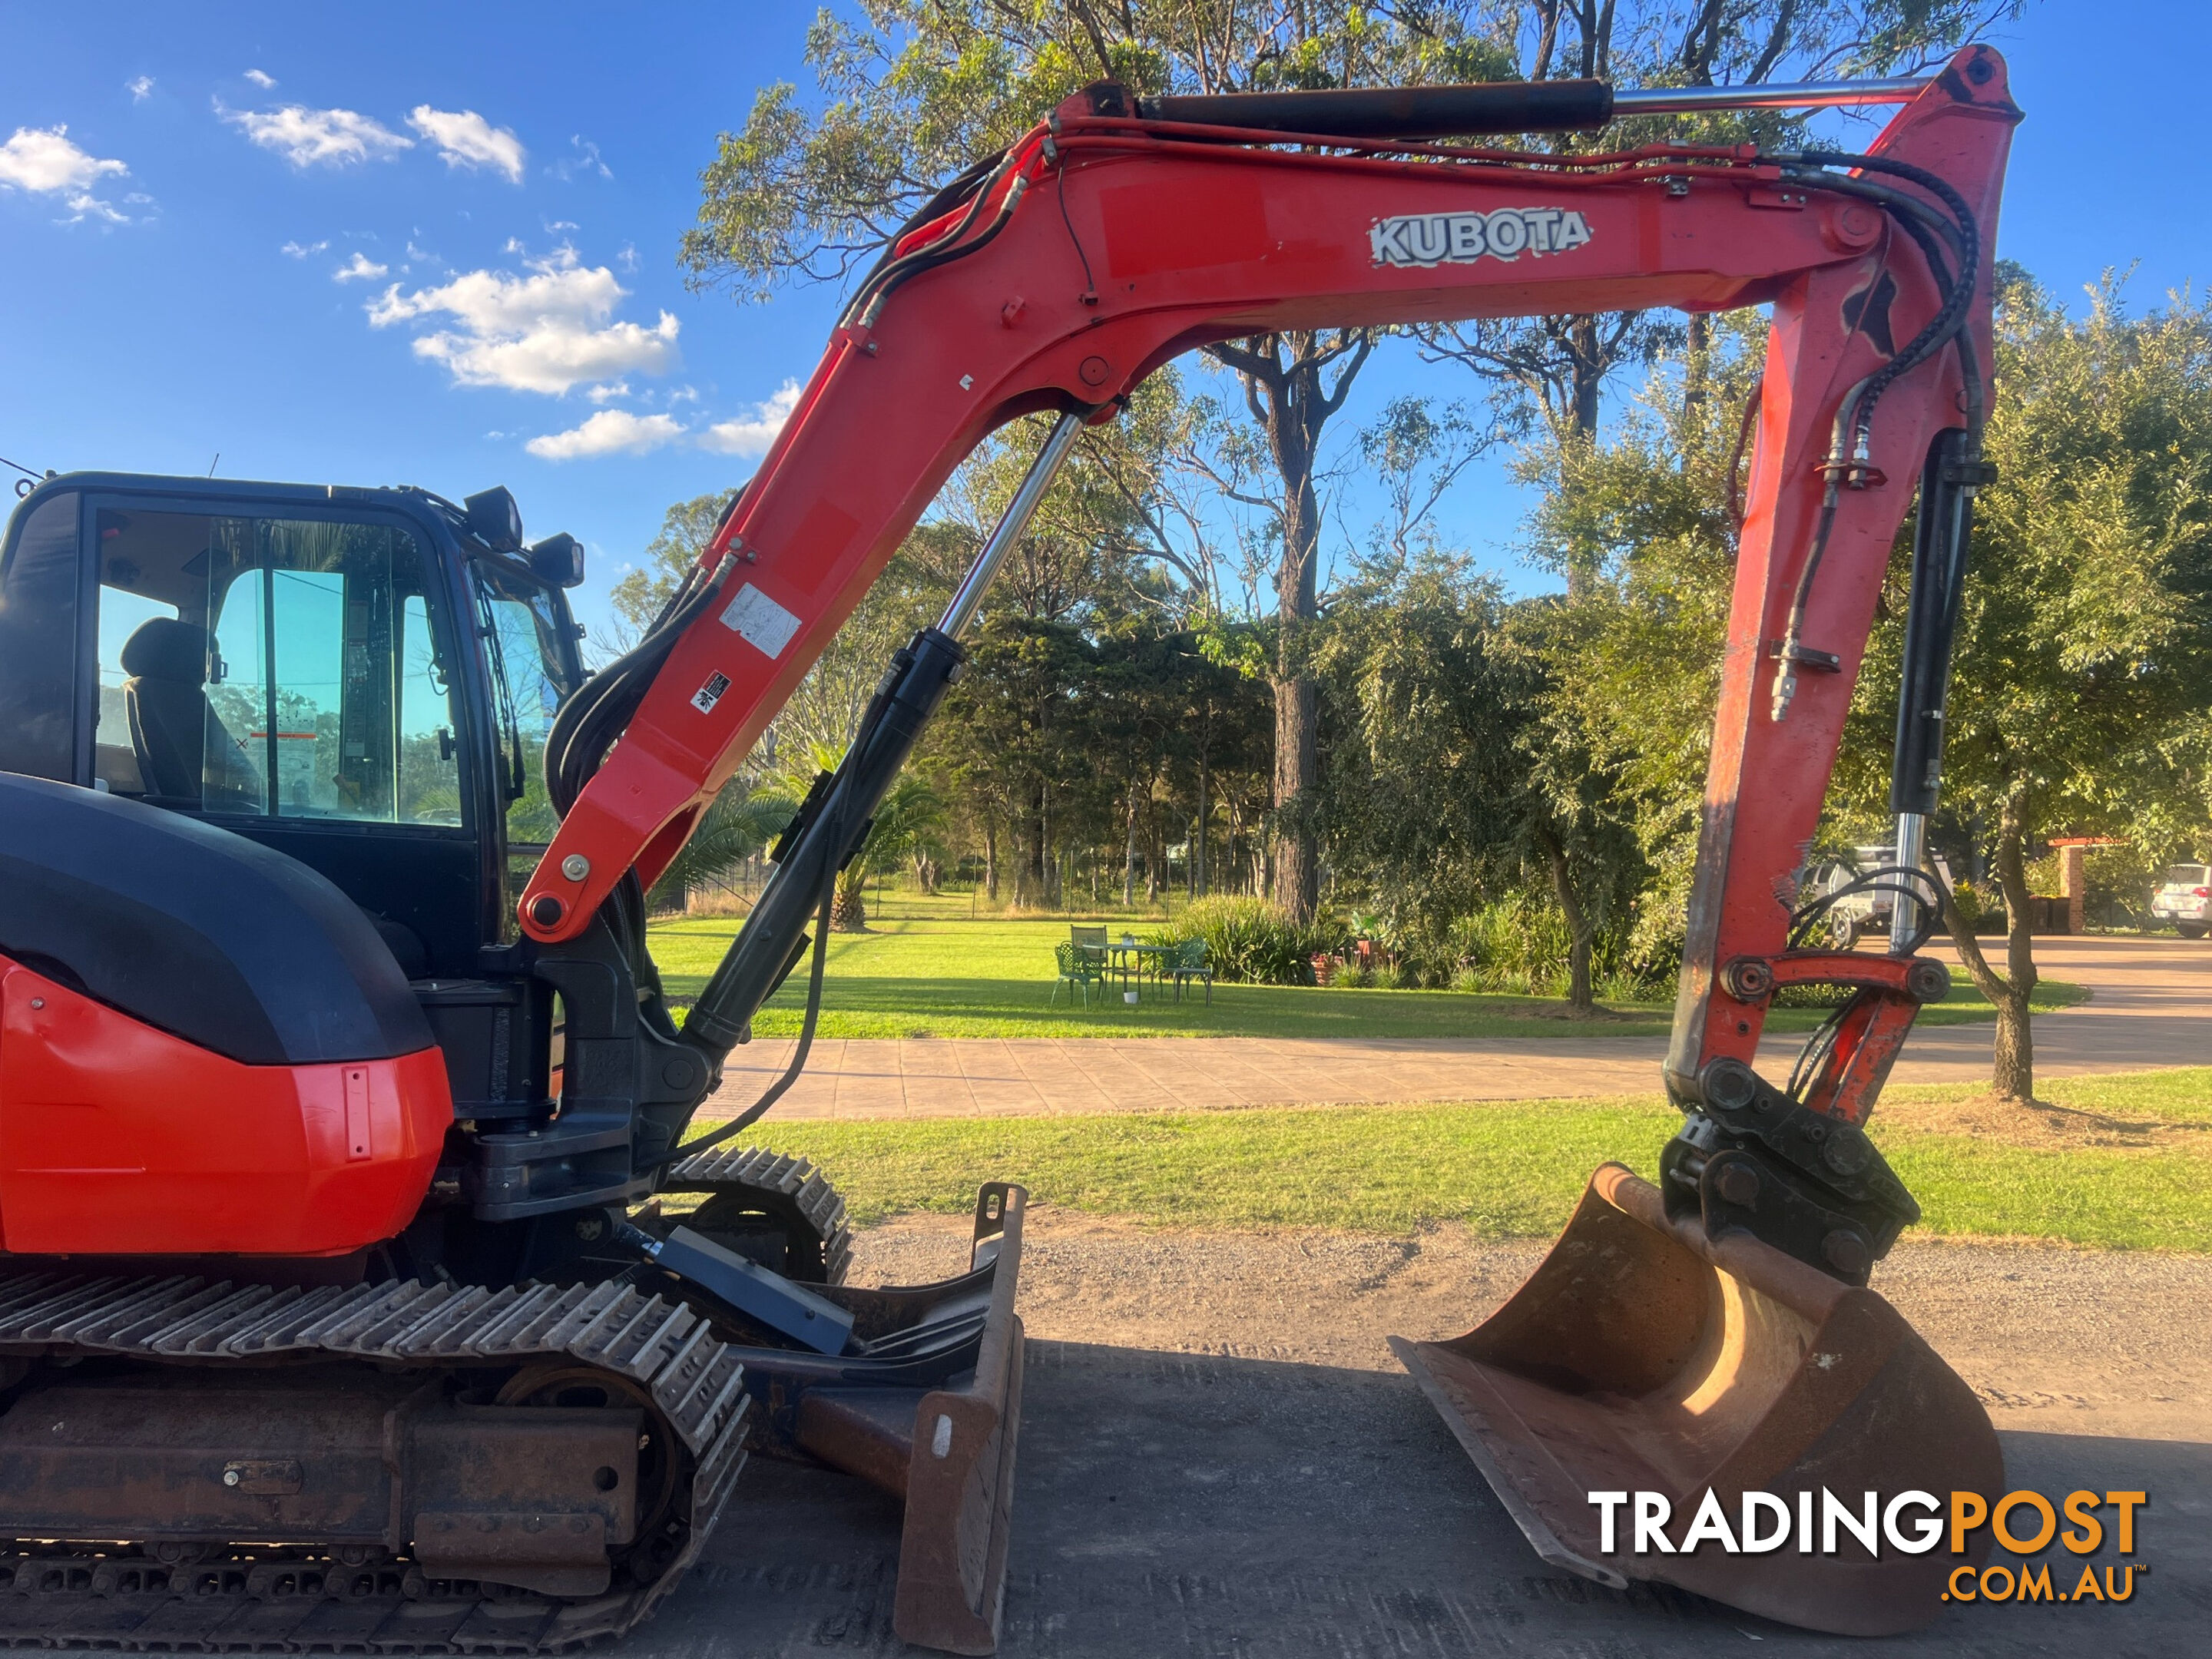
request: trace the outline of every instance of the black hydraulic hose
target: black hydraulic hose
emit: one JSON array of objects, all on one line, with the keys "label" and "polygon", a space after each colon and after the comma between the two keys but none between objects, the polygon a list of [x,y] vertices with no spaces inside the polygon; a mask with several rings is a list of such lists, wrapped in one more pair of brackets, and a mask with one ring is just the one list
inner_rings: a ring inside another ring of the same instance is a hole
[{"label": "black hydraulic hose", "polygon": [[[1810,550],[1796,587],[1784,635],[1771,717],[1782,719],[1794,695],[1802,627],[1815,580],[1831,537],[1842,485],[1850,469],[1865,458],[1875,404],[1891,385],[1949,342],[1958,349],[1968,412],[1968,458],[1978,461],[1984,414],[1983,387],[1966,319],[1978,279],[1979,247],[1977,223],[1963,198],[1940,177],[1908,163],[1827,151],[1808,151],[1779,159],[1804,162],[1818,169],[1836,164],[1891,173],[1938,195],[1956,216],[1948,225],[1936,210],[1899,191],[1862,179],[1844,178],[1824,171],[1787,173],[1793,182],[1872,200],[1917,243],[1925,258],[1941,300],[1936,314],[1902,350],[1848,392],[1838,407],[1820,511]],[[1955,276],[1948,268],[1936,239],[1940,234],[1960,262]]]},{"label": "black hydraulic hose", "polygon": [[[1019,187],[1010,192],[993,226],[972,243],[962,243],[1013,156],[1009,151],[995,158],[969,200],[967,211],[949,233],[922,247],[896,257],[887,249],[885,257],[856,291],[841,315],[840,325],[868,319],[876,306],[892,290],[921,271],[969,255],[994,239],[1018,198]],[[900,237],[910,233],[902,228]]]},{"label": "black hydraulic hose", "polygon": [[832,866],[824,882],[817,912],[806,1000],[799,1040],[786,1068],[746,1110],[703,1137],[674,1147],[640,1168],[639,1174],[651,1173],[725,1142],[760,1120],[793,1085],[805,1066],[816,1032],[823,995],[828,936],[833,918],[836,869]]},{"label": "black hydraulic hose", "polygon": [[564,817],[629,720],[666,659],[689,627],[718,596],[732,562],[726,556],[702,584],[690,579],[665,612],[663,620],[629,652],[586,681],[560,709],[547,736],[544,770],[548,794],[556,813]]},{"label": "black hydraulic hose", "polygon": [[917,229],[939,217],[970,198],[982,194],[982,185],[1004,161],[1006,153],[1002,151],[981,159],[948,181],[911,213],[884,242],[882,252],[855,291],[856,295],[871,291],[883,272],[899,258],[895,251],[899,242]]}]

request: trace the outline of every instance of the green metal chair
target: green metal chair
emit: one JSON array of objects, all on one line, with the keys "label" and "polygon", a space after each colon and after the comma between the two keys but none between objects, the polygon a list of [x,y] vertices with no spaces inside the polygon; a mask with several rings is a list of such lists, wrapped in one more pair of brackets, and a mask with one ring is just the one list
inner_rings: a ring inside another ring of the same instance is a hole
[{"label": "green metal chair", "polygon": [[1212,975],[1206,941],[1200,938],[1182,941],[1172,961],[1171,973],[1174,981],[1176,1000],[1180,1001],[1186,981],[1194,980],[1203,981],[1206,989],[1206,1001],[1210,1006]]},{"label": "green metal chair", "polygon": [[1080,949],[1103,952],[1109,945],[1109,928],[1104,925],[1081,925],[1071,924],[1071,938],[1073,944]]},{"label": "green metal chair", "polygon": [[1055,947],[1058,976],[1048,1001],[1048,1006],[1054,1005],[1060,985],[1069,986],[1072,1004],[1076,999],[1076,988],[1080,987],[1085,1007],[1088,1004],[1091,987],[1097,985],[1103,994],[1107,971],[1103,949],[1095,954],[1069,941],[1058,943]]}]

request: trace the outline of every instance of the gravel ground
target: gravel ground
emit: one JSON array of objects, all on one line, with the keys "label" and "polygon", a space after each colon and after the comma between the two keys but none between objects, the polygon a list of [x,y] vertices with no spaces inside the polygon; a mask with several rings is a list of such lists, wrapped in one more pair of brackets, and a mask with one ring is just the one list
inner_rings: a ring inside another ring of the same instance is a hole
[{"label": "gravel ground", "polygon": [[[1029,1333],[1040,1340],[1400,1373],[1384,1337],[1442,1338],[1466,1331],[1512,1292],[1546,1251],[1541,1242],[1482,1240],[1452,1224],[1396,1239],[1317,1232],[1170,1232],[1031,1205],[1025,1226],[1021,1309]],[[2212,1437],[2212,1257],[2093,1250],[2040,1243],[1903,1243],[1877,1270],[1875,1284],[1982,1396],[1999,1429],[2197,1441]],[[967,1220],[915,1216],[867,1230],[858,1240],[853,1283],[917,1282],[946,1276],[965,1265]]]}]

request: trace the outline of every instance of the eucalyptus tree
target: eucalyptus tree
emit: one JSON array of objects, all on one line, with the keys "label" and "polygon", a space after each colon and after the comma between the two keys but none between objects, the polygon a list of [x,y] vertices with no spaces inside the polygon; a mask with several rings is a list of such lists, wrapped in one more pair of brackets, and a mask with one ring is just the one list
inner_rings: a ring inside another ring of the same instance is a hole
[{"label": "eucalyptus tree", "polygon": [[[787,280],[846,281],[942,180],[1013,140],[1085,82],[1114,78],[1143,93],[1237,91],[1498,78],[1509,64],[1482,0],[1376,7],[1333,0],[1263,8],[1243,0],[1125,0],[1124,3],[1006,5],[998,0],[867,0],[854,14],[821,13],[806,49],[822,99],[808,102],[787,82],[761,91],[741,131],[725,135],[704,173],[698,223],[685,237],[681,255],[695,283],[761,298]],[[1317,891],[1311,802],[1317,775],[1315,689],[1303,657],[1317,611],[1322,517],[1315,479],[1324,427],[1340,410],[1374,346],[1368,331],[1317,329],[1263,334],[1209,348],[1243,381],[1246,405],[1272,463],[1276,571],[1274,811],[1279,822],[1273,881],[1277,899],[1301,918],[1310,915]]]}]

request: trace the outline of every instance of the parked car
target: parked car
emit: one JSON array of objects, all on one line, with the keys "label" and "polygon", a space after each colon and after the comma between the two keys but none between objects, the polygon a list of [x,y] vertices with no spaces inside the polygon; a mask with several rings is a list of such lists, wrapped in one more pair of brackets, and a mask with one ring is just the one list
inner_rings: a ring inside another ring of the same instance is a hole
[{"label": "parked car", "polygon": [[[1829,940],[1837,948],[1850,949],[1869,935],[1887,936],[1895,891],[1887,884],[1840,896],[1827,910]],[[1809,867],[1801,879],[1800,892],[1804,898],[1836,892],[1869,872],[1894,864],[1894,848],[1882,844],[1855,847],[1848,857],[1830,860]],[[1946,860],[1939,854],[1933,858],[1934,870],[1948,890],[1952,884],[1952,874]]]},{"label": "parked car", "polygon": [[2152,896],[2149,911],[2154,921],[2171,921],[2183,939],[2203,938],[2212,928],[2212,867],[2203,864],[2179,864],[2168,867],[2163,886]]}]

